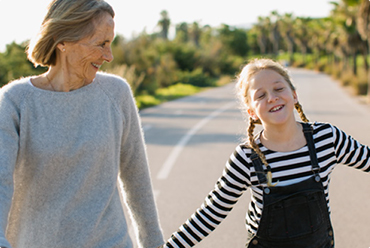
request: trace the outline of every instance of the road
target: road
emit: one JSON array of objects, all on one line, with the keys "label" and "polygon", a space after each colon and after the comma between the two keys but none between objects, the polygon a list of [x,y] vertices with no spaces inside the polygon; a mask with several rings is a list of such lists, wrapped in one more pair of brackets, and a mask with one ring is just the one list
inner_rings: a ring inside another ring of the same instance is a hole
[{"label": "road", "polygon": [[[234,95],[234,85],[230,84],[225,86],[205,91],[195,95],[170,102],[140,112],[146,141],[154,190],[163,232],[166,239],[198,208],[221,174],[226,161],[237,145],[245,139],[246,124],[240,111]],[[362,143],[370,145],[370,106],[361,103],[358,98],[353,97],[328,76],[324,74],[300,69],[291,69],[291,73],[294,83],[297,87],[298,97],[306,114],[311,121],[330,122],[354,137]],[[370,217],[368,213],[370,208],[370,175],[344,166],[337,166],[333,174],[330,189],[330,201],[336,244],[336,248],[370,248],[370,237],[369,233]],[[250,192],[246,191],[228,216],[213,233],[196,246],[200,248],[225,248],[244,247],[246,239],[245,216],[250,198]]]}]

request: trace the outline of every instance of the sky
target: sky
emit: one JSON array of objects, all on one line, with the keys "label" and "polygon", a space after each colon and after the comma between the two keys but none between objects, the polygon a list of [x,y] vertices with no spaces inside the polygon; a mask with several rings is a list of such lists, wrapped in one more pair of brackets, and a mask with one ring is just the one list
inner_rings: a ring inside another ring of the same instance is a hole
[{"label": "sky", "polygon": [[[208,25],[216,27],[222,24],[233,26],[251,25],[257,21],[258,16],[268,16],[272,11],[276,10],[279,14],[292,13],[296,16],[313,17],[324,17],[329,15],[332,8],[331,0],[229,0],[225,1],[209,0],[188,0],[184,1],[172,0],[106,0],[115,10],[116,33],[122,35],[128,39],[136,36],[144,31],[150,33],[157,31],[156,25],[161,16],[160,15],[161,11],[166,10],[169,15],[173,30],[175,25],[184,22],[191,23],[196,21],[202,25]],[[47,6],[51,0],[0,0],[0,53],[5,50],[6,45],[14,41],[19,43],[32,38],[38,31],[41,23],[46,12]]]}]

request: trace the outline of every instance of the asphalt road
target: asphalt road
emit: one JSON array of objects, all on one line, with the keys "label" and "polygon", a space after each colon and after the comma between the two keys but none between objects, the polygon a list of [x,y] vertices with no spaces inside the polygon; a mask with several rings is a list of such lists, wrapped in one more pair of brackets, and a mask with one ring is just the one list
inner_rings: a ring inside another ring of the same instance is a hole
[{"label": "asphalt road", "polygon": [[[223,87],[207,90],[196,95],[169,102],[156,107],[147,109],[140,112],[145,136],[152,177],[153,185],[164,235],[166,239],[200,206],[220,175],[228,158],[235,148],[245,137],[245,130],[246,126],[234,95],[234,84],[230,84]],[[353,97],[328,76],[320,73],[297,69],[291,69],[291,73],[294,83],[297,87],[298,96],[306,114],[311,121],[330,122],[354,137],[362,143],[370,145],[370,105],[365,105],[357,98]],[[370,204],[370,175],[344,166],[337,166],[333,174],[330,189],[330,200],[336,244],[336,248],[370,248],[370,218],[369,214]],[[200,248],[225,248],[244,247],[246,239],[245,216],[250,198],[250,194],[247,190],[228,216],[209,236],[196,246]]]}]

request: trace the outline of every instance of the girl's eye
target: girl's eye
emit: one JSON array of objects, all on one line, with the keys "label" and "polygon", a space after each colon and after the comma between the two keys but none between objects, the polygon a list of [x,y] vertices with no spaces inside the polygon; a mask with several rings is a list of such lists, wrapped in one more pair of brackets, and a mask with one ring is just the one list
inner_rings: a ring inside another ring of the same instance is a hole
[{"label": "girl's eye", "polygon": [[278,88],[275,90],[279,92],[284,90],[284,88],[282,86],[281,88]]},{"label": "girl's eye", "polygon": [[262,99],[265,95],[265,93],[259,95],[257,95],[257,99]]}]

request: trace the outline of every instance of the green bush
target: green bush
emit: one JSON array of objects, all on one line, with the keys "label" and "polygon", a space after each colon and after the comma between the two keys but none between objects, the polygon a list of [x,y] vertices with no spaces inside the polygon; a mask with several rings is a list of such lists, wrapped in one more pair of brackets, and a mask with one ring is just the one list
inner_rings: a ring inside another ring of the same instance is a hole
[{"label": "green bush", "polygon": [[166,88],[161,88],[157,90],[156,91],[156,97],[161,100],[163,101],[167,101],[172,100],[190,95],[192,95],[200,91],[200,87],[196,87],[196,86],[179,83],[175,84]]},{"label": "green bush", "polygon": [[354,75],[353,74],[351,70],[346,70],[341,73],[340,81],[343,86],[351,86],[349,85],[354,84],[354,81],[357,80],[356,76]]},{"label": "green bush", "polygon": [[357,76],[353,78],[352,85],[354,87],[356,95],[366,95],[368,91],[368,78],[366,70],[362,68],[363,69],[358,70],[358,74]]},{"label": "green bush", "polygon": [[142,109],[160,104],[160,103],[176,99],[190,95],[192,95],[202,90],[202,89],[203,88],[185,84],[179,83],[178,84],[172,85],[166,88],[160,88],[156,90],[154,95],[140,95],[135,97],[136,101],[136,103],[139,109]]},{"label": "green bush", "polygon": [[143,109],[148,107],[155,106],[161,103],[161,101],[154,96],[150,95],[140,95],[135,97],[137,106],[139,109]]},{"label": "green bush", "polygon": [[195,86],[202,87],[206,87],[215,86],[215,80],[214,80],[207,75],[207,74],[203,72],[202,68],[198,68],[190,72],[188,71],[179,71],[178,74],[178,82],[185,84],[189,84]]}]

